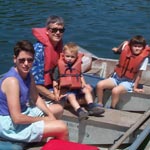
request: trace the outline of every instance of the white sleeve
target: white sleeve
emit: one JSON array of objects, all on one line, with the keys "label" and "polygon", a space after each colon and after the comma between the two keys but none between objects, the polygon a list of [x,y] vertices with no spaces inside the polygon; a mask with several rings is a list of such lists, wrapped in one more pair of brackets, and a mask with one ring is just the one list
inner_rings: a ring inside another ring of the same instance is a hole
[{"label": "white sleeve", "polygon": [[139,70],[146,70],[147,68],[148,63],[149,59],[148,57],[146,58],[145,58],[141,65]]}]

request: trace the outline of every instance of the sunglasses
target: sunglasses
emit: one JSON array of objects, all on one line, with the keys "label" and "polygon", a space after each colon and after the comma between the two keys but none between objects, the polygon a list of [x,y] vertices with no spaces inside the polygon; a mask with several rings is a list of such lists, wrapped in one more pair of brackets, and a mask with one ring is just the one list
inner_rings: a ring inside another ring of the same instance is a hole
[{"label": "sunglasses", "polygon": [[49,31],[50,29],[52,33],[56,33],[58,30],[60,33],[64,33],[65,29],[66,28],[49,28]]},{"label": "sunglasses", "polygon": [[32,63],[34,59],[32,58],[21,58],[17,60],[20,62],[18,63],[23,63],[21,64],[25,63],[26,60],[28,63]]}]

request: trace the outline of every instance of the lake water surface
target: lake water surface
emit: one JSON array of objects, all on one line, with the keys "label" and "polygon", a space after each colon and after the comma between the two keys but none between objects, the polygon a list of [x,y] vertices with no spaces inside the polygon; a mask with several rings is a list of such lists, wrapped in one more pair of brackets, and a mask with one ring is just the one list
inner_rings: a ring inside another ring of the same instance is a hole
[{"label": "lake water surface", "polygon": [[65,21],[65,26],[66,30],[64,36],[64,43],[71,41],[75,42],[79,45],[100,57],[111,58],[119,58],[112,52],[111,48],[118,45],[124,40],[128,40],[133,36],[139,34],[143,35],[146,39],[148,44],[150,44],[150,0],[133,0],[135,1],[127,0],[125,1],[121,0],[92,0],[38,0],[0,0],[0,65],[0,74],[6,72],[13,63],[12,60],[13,48],[15,44],[18,40],[27,39],[34,43],[35,41],[31,33],[31,28],[36,27],[41,27],[45,26],[45,21],[49,15],[58,15],[63,17]]}]

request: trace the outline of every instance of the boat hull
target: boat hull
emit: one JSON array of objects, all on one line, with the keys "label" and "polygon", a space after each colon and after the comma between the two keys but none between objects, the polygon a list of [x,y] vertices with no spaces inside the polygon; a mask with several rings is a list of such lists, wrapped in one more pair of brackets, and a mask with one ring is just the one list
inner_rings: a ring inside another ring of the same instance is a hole
[{"label": "boat hull", "polygon": [[[137,113],[126,112],[117,110],[108,109],[107,108],[105,112],[102,116],[98,117],[91,117],[87,120],[79,122],[77,117],[73,114],[71,113],[67,110],[66,109],[63,116],[63,120],[65,120],[69,128],[70,138],[71,141],[83,143],[88,144],[101,146],[102,145],[110,145],[114,144],[116,140],[124,134],[131,126],[133,124],[141,117],[141,114]],[[143,129],[143,127],[142,127],[130,135],[124,142],[124,144],[128,144],[133,142],[135,138]]]}]

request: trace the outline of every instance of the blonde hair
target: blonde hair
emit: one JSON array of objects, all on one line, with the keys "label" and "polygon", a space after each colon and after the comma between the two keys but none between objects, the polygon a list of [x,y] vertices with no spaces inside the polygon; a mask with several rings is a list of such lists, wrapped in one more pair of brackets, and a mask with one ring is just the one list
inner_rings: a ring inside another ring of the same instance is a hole
[{"label": "blonde hair", "polygon": [[70,43],[65,44],[63,48],[63,52],[67,51],[67,50],[71,52],[72,53],[76,54],[77,56],[79,49],[78,45],[72,42],[68,42]]}]

